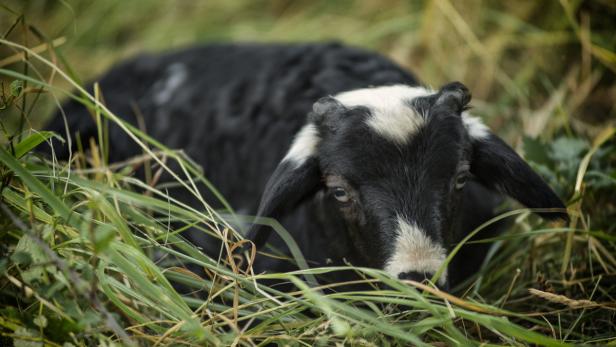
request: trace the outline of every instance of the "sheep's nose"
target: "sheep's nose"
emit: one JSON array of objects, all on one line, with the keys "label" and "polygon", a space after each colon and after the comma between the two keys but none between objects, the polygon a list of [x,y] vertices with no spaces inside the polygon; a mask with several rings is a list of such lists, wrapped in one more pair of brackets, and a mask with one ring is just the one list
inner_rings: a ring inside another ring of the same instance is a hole
[{"label": "sheep's nose", "polygon": [[401,280],[410,280],[420,282],[431,279],[434,275],[431,273],[412,271],[408,271],[410,272],[406,272],[400,273],[398,274],[398,278]]},{"label": "sheep's nose", "polygon": [[[398,273],[398,278],[401,280],[410,280],[418,282],[422,282],[426,281],[431,280],[434,275],[434,273],[428,272],[409,271],[409,272]],[[437,287],[438,287],[442,290],[447,290],[448,288],[448,283],[437,283]]]},{"label": "sheep's nose", "polygon": [[437,101],[437,104],[444,105],[455,109],[460,112],[470,102],[471,98],[471,94],[468,88],[463,84],[459,82],[453,82],[443,86],[440,91],[440,95]]}]

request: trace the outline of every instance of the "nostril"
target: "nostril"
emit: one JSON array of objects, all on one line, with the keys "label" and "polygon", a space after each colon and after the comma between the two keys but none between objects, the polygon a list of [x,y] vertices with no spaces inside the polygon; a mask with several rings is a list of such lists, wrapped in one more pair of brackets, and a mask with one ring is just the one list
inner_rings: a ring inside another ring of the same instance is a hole
[{"label": "nostril", "polygon": [[409,272],[400,273],[398,274],[398,278],[402,280],[410,280],[418,282],[422,282],[428,280],[430,280],[433,276],[433,274],[431,273],[413,271],[409,271]]}]

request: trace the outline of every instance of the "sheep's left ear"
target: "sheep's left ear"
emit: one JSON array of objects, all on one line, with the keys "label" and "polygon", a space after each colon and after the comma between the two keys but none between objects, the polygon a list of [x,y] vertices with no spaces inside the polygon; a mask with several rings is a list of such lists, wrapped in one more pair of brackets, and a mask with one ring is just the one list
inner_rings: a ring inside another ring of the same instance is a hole
[{"label": "sheep's left ear", "polygon": [[[296,207],[302,200],[316,192],[320,184],[321,178],[316,152],[316,148],[319,141],[318,130],[314,124],[309,123],[302,128],[295,138],[290,150],[278,166],[270,178],[263,193],[258,211],[258,217],[264,217],[277,218]],[[271,233],[271,228],[254,223],[245,237],[250,240],[259,248],[265,244]]]},{"label": "sheep's left ear", "polygon": [[471,172],[487,187],[507,194],[529,208],[548,208],[561,209],[561,211],[537,213],[545,218],[569,220],[563,203],[555,193],[543,180],[517,153],[502,140],[491,132],[477,119],[466,114],[462,115],[473,144],[473,151],[471,163]]}]

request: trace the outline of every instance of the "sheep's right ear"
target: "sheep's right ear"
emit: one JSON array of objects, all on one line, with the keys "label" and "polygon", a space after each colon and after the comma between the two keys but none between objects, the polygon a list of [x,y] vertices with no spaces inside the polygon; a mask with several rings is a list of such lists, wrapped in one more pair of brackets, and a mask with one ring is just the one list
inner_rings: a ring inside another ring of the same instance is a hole
[{"label": "sheep's right ear", "polygon": [[[321,178],[316,152],[316,148],[320,140],[317,128],[313,123],[304,126],[296,136],[290,150],[278,166],[267,183],[258,210],[258,217],[264,217],[277,218],[296,207],[302,200],[316,192],[320,184]],[[271,233],[271,227],[255,224],[250,229],[246,237],[250,240],[259,248],[265,244]]]}]

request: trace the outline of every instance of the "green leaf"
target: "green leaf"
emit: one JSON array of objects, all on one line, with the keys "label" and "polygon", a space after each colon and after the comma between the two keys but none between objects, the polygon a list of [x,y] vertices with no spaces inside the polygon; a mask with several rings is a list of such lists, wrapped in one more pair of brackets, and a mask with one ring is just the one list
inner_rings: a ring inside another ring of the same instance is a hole
[{"label": "green leaf", "polygon": [[78,218],[79,218],[76,214],[71,220],[70,217],[73,214],[70,208],[38,179],[7,151],[4,148],[0,147],[0,161],[17,174],[25,185],[27,186],[52,208],[55,212],[72,226],[79,227]]},{"label": "green leaf", "polygon": [[10,83],[9,87],[11,95],[15,97],[17,97],[22,93],[23,89],[24,81],[22,80],[14,80],[14,81]]},{"label": "green leaf", "polygon": [[15,263],[23,266],[27,266],[31,264],[33,259],[29,253],[24,251],[17,251],[10,256],[11,260]]},{"label": "green leaf", "polygon": [[536,139],[528,137],[524,137],[523,144],[524,153],[527,160],[550,167],[552,163],[549,157],[548,146]]},{"label": "green leaf", "polygon": [[14,256],[19,254],[20,260],[26,259],[25,256],[29,257],[28,265],[34,265],[22,272],[22,279],[28,283],[33,283],[33,281],[41,281],[46,282],[46,272],[52,271],[53,266],[38,266],[41,264],[47,263],[50,261],[39,245],[28,235],[23,235],[16,245]]},{"label": "green leaf", "polygon": [[34,330],[25,327],[21,327],[14,332],[13,343],[14,347],[39,347],[43,345],[40,341],[40,336],[38,332]]},{"label": "green leaf", "polygon": [[33,323],[37,326],[41,328],[45,328],[46,327],[48,322],[46,317],[43,315],[38,315],[40,316],[36,316],[33,320]]},{"label": "green leaf", "polygon": [[101,314],[90,309],[87,309],[83,314],[79,321],[79,326],[80,324],[83,328],[90,329],[93,327],[98,325],[101,321],[103,319]]},{"label": "green leaf", "polygon": [[582,155],[589,147],[588,143],[582,139],[577,138],[559,137],[551,144],[551,149],[550,154],[551,158],[557,161],[567,161],[578,160]]},{"label": "green leaf", "polygon": [[115,238],[116,234],[116,230],[112,226],[106,225],[102,225],[95,228],[94,242],[94,246],[95,250],[99,253],[105,250],[109,245],[111,241]]},{"label": "green leaf", "polygon": [[49,131],[44,131],[40,132],[32,133],[21,141],[14,147],[15,151],[15,157],[20,158],[34,149],[36,146],[54,136],[54,133]]}]

